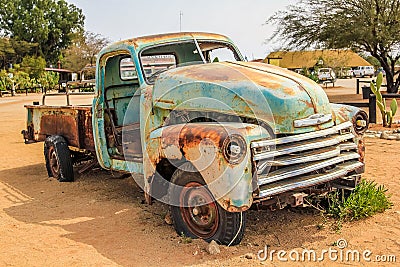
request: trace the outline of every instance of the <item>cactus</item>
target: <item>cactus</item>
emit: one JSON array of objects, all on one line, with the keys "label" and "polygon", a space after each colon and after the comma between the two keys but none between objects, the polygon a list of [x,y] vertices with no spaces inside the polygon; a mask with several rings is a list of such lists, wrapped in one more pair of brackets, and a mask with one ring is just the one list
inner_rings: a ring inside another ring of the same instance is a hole
[{"label": "cactus", "polygon": [[376,101],[379,108],[382,116],[383,126],[386,127],[391,127],[393,121],[393,117],[394,117],[397,111],[398,107],[396,99],[392,99],[392,101],[390,105],[390,110],[387,110],[385,100],[384,100],[380,91],[383,79],[383,74],[379,73],[377,77],[376,84],[376,86],[372,81],[370,84],[371,90],[374,94],[376,97]]}]

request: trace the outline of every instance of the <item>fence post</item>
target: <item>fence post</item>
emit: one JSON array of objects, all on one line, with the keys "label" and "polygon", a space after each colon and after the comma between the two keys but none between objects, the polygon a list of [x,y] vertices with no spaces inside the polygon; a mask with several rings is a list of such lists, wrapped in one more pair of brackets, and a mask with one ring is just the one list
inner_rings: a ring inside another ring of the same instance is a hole
[{"label": "fence post", "polygon": [[369,98],[369,119],[370,123],[376,123],[376,96],[373,94],[371,94]]},{"label": "fence post", "polygon": [[356,94],[359,94],[359,90],[360,82],[358,78],[356,80]]}]

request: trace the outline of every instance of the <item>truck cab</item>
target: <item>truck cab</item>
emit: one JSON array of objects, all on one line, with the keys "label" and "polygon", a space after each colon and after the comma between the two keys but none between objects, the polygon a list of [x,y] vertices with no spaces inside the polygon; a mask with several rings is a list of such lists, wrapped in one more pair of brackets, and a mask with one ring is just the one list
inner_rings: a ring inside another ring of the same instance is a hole
[{"label": "truck cab", "polygon": [[[177,234],[209,241],[213,240],[226,245],[239,244],[244,234],[246,211],[253,205],[264,205],[274,209],[302,205],[304,196],[325,193],[338,188],[354,189],[364,169],[364,151],[363,134],[368,126],[368,117],[362,110],[349,106],[331,104],[320,86],[307,78],[287,70],[262,63],[246,62],[236,46],[229,38],[219,34],[191,32],[166,34],[140,37],[118,42],[103,49],[97,57],[95,96],[90,110],[80,107],[28,106],[28,122],[24,137],[26,141],[45,141],[45,158],[49,175],[64,181],[73,181],[72,161],[92,156],[104,169],[135,173],[134,179],[143,189],[148,204],[157,199],[169,205]],[[68,127],[61,127],[66,120],[71,122]]]}]

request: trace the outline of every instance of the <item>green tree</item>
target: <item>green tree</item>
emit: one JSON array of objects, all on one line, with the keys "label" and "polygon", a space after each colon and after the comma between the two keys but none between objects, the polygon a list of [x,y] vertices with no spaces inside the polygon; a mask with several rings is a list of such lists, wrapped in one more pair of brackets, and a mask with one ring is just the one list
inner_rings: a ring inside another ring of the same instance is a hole
[{"label": "green tree", "polygon": [[21,65],[21,70],[24,72],[28,73],[31,78],[39,79],[38,78],[42,75],[45,70],[46,65],[46,61],[41,57],[27,56],[23,58]]},{"label": "green tree", "polygon": [[6,68],[7,66],[12,60],[16,53],[9,39],[7,38],[0,38],[0,56],[1,60],[0,67],[2,68]]},{"label": "green tree", "polygon": [[110,42],[108,39],[98,34],[91,32],[86,32],[83,34],[76,34],[74,39],[72,43],[63,53],[62,63],[64,68],[70,69],[74,71],[81,71],[87,64],[94,65],[96,60],[96,56],[100,51],[104,47]]},{"label": "green tree", "polygon": [[0,59],[1,57],[0,68],[6,69],[10,67],[10,64],[16,64],[21,62],[23,57],[30,54],[33,54],[33,51],[37,48],[37,44],[24,41],[18,41],[14,39],[6,38],[0,38]]},{"label": "green tree", "polygon": [[400,0],[303,0],[295,4],[288,7],[285,11],[277,12],[267,20],[267,23],[277,24],[277,29],[275,35],[271,39],[277,38],[281,40],[287,48],[305,49],[306,48],[350,48],[357,52],[367,52],[377,59],[385,71],[388,88],[388,92],[397,92],[400,84],[400,76],[396,78],[395,64],[400,58]]},{"label": "green tree", "polygon": [[96,57],[100,50],[110,43],[110,40],[102,36],[102,35],[91,32],[85,32],[84,36],[84,40],[85,40],[83,48],[86,59],[89,60],[90,65],[94,65],[96,61]]},{"label": "green tree", "polygon": [[14,55],[12,64],[20,63],[24,57],[28,55],[32,55],[36,56],[37,54],[38,43],[32,43],[25,41],[21,40],[19,41],[14,39],[10,39],[10,42],[15,52],[15,57]]},{"label": "green tree", "polygon": [[72,33],[82,31],[84,23],[84,16],[81,9],[72,4],[68,4],[65,0],[0,0],[0,6],[3,6],[0,10],[0,29],[6,36],[18,41],[23,41],[37,44],[37,56],[43,56],[50,63],[56,63],[62,50],[68,47],[71,42],[71,37]]}]

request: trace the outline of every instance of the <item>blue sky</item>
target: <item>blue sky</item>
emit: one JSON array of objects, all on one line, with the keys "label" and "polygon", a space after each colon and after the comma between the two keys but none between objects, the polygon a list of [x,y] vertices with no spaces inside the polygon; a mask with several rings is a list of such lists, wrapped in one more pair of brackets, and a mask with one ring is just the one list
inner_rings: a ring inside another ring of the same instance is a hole
[{"label": "blue sky", "polygon": [[279,44],[265,44],[265,39],[271,36],[274,29],[272,25],[263,25],[269,16],[280,10],[284,10],[286,6],[296,3],[298,0],[282,0],[278,1],[266,0],[204,0],[200,1],[180,0],[156,1],[134,0],[65,0],[82,9],[86,17],[85,25],[86,30],[98,33],[114,41],[126,39],[137,36],[170,32],[178,32],[180,28],[180,14],[182,10],[182,31],[200,31],[221,33],[233,39],[240,49],[249,59],[266,57],[267,53],[279,47]]}]

